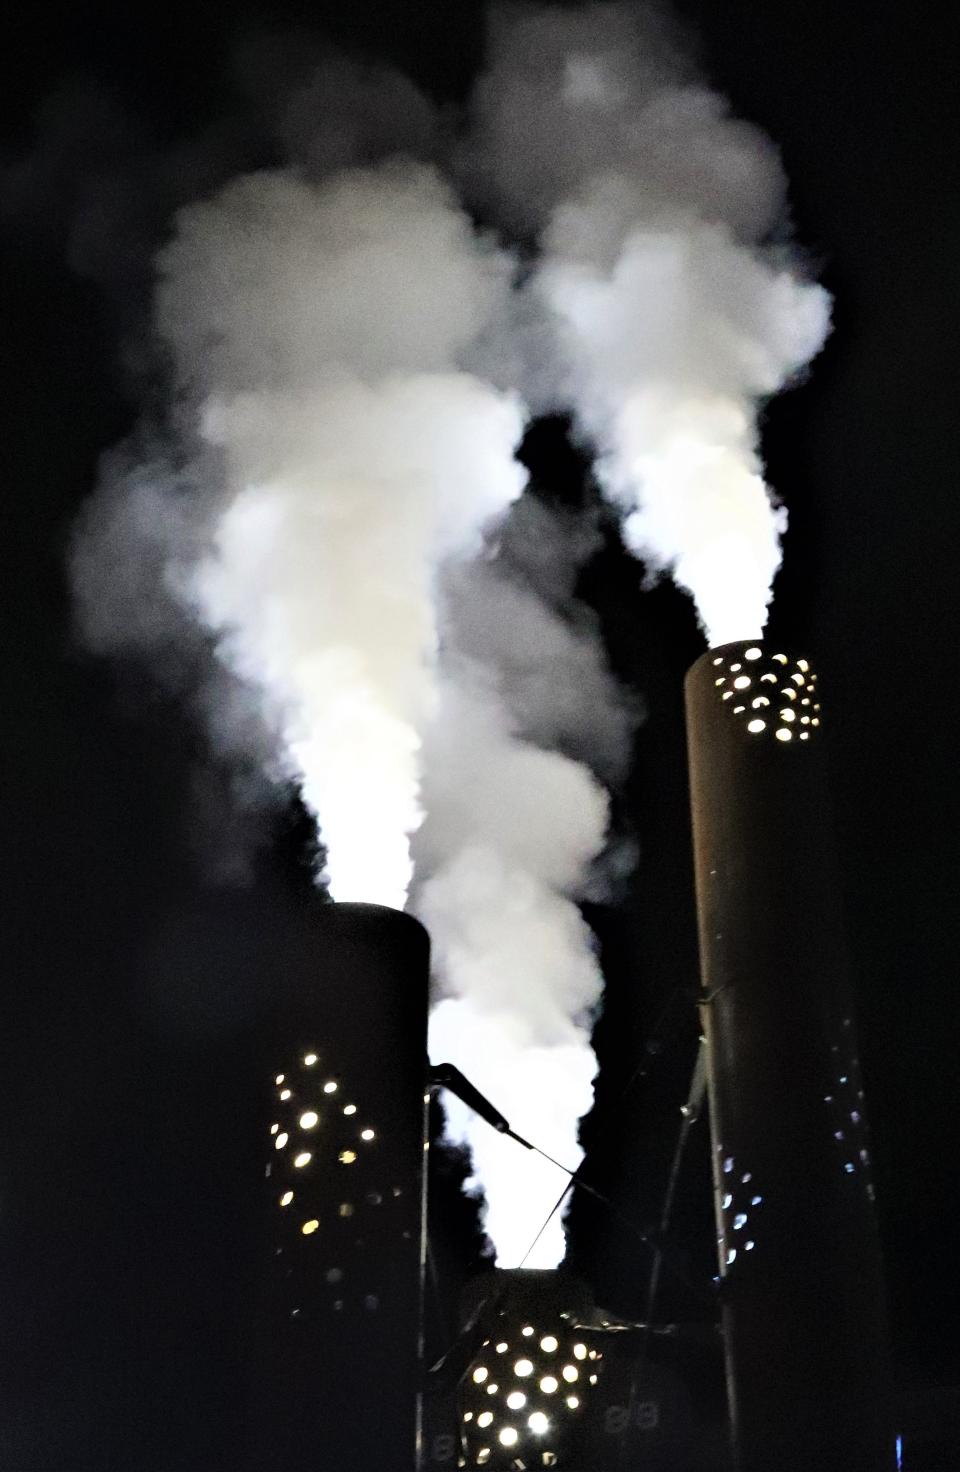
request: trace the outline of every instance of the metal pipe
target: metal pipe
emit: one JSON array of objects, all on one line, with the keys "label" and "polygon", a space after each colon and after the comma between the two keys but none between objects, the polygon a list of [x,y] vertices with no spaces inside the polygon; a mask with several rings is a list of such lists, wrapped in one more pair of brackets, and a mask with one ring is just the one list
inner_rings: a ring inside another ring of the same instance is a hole
[{"label": "metal pipe", "polygon": [[268,1113],[263,1120],[267,1238],[258,1388],[260,1440],[252,1464],[261,1472],[310,1472],[318,1466],[336,1466],[340,1472],[412,1472],[417,1458],[424,1154],[423,1137],[429,949],[427,933],[412,917],[377,905],[315,903],[304,913],[304,924],[287,947],[278,948],[274,986],[275,1022],[265,1080]]},{"label": "metal pipe", "polygon": [[808,663],[754,644],[738,643],[711,650],[692,667],[685,683],[696,886],[723,1319],[736,1466],[747,1472],[891,1472],[894,1466],[882,1273],[837,881],[832,861],[823,768],[821,709],[817,676]]}]

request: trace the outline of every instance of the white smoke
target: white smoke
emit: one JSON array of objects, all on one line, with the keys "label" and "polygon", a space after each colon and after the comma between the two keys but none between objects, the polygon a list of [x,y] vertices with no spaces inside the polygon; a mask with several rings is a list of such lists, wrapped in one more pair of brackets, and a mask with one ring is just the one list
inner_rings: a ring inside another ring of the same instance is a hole
[{"label": "white smoke", "polygon": [[729,116],[725,102],[694,79],[656,11],[635,6],[601,4],[578,9],[510,7],[494,12],[489,71],[476,90],[476,139],[465,155],[465,173],[482,200],[508,227],[536,235],[541,257],[528,289],[552,322],[551,360],[528,353],[528,391],[533,400],[575,407],[579,423],[599,451],[598,473],[609,495],[625,507],[627,542],[691,593],[710,643],[760,636],[787,518],[763,481],[756,416],[762,401],[792,381],[819,349],[829,327],[829,299],[822,288],[801,279],[782,249],[761,244],[785,218],[785,181],[774,147],[757,128]]},{"label": "white smoke", "polygon": [[[603,847],[607,817],[606,796],[582,765],[515,740],[507,717],[488,692],[470,694],[465,688],[450,690],[430,751],[425,796],[429,817],[418,839],[417,863],[430,875],[417,896],[416,908],[434,939],[436,975],[445,996],[434,1009],[430,1029],[431,1055],[438,1061],[453,1061],[507,1116],[513,1127],[571,1168],[578,1163],[577,1122],[590,1108],[596,1063],[589,1044],[592,1018],[603,985],[590,934],[574,902],[588,864]],[[452,1132],[471,1143],[476,1178],[483,1184],[487,1202],[486,1226],[502,1266],[515,1266],[523,1258],[566,1182],[559,1172],[453,1104]],[[528,1265],[553,1266],[564,1255],[562,1224],[557,1216]]]},{"label": "white smoke", "polygon": [[[295,782],[322,830],[332,895],[403,906],[410,876],[409,835],[420,823],[420,741],[436,701],[435,575],[442,561],[474,551],[484,525],[517,497],[525,476],[512,454],[524,427],[520,403],[465,371],[471,344],[504,309],[512,285],[510,260],[478,237],[433,168],[395,161],[313,184],[284,171],[242,176],[211,200],[183,209],[161,258],[155,322],[188,405],[181,415],[195,439],[192,499],[164,480],[144,487],[142,471],[100,516],[117,541],[164,557],[165,589],[214,636],[218,657],[256,698],[265,730],[274,734],[271,774]],[[96,556],[81,550],[81,562],[104,573],[110,560],[93,526]],[[86,578],[88,622],[102,618]]]},{"label": "white smoke", "polygon": [[[432,934],[439,1000],[431,1016],[430,1043],[433,1060],[455,1062],[521,1134],[571,1170],[579,1164],[578,1124],[591,1105],[596,1062],[589,1040],[603,982],[593,937],[577,906],[607,840],[608,798],[589,765],[622,773],[637,715],[607,671],[597,631],[570,597],[571,573],[593,544],[577,520],[555,517],[529,497],[518,504],[502,534],[504,556],[452,568],[445,579],[442,701],[425,746],[424,823],[414,843],[417,882],[412,905]],[[564,1254],[562,1215],[550,1213],[569,1182],[561,1170],[492,1129],[451,1098],[448,1102],[449,1133],[470,1145],[475,1175],[486,1196],[486,1227],[502,1266],[554,1267]]]}]

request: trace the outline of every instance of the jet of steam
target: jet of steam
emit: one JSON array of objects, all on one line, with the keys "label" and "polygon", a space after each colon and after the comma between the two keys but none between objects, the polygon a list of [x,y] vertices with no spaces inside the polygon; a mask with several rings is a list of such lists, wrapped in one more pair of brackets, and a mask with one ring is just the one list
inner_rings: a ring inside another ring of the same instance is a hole
[{"label": "jet of steam", "polygon": [[[551,513],[529,495],[517,503],[497,537],[499,555],[449,569],[444,579],[441,705],[425,742],[424,823],[414,840],[417,880],[411,903],[432,934],[438,999],[430,1023],[431,1055],[459,1065],[521,1134],[571,1170],[580,1162],[578,1122],[591,1106],[596,1062],[589,1040],[603,982],[593,937],[576,904],[589,885],[597,889],[596,862],[607,842],[608,797],[589,764],[611,777],[622,774],[638,713],[607,672],[598,632],[569,595],[578,562],[594,546],[582,523]],[[564,1254],[562,1213],[551,1213],[568,1182],[563,1172],[482,1123],[455,1100],[447,1099],[448,1130],[470,1146],[476,1181],[486,1194],[486,1228],[502,1266],[554,1267]]]},{"label": "jet of steam", "polygon": [[277,739],[276,767],[296,783],[322,828],[332,895],[402,907],[410,878],[409,835],[420,823],[420,742],[436,701],[434,575],[441,562],[473,551],[483,526],[518,495],[524,475],[512,456],[524,425],[520,403],[465,371],[471,344],[502,309],[511,284],[508,259],[478,238],[433,169],[395,162],[373,169],[344,172],[317,186],[282,171],[239,178],[212,200],[183,209],[161,261],[156,324],[194,409],[199,453],[219,464],[222,483],[210,513],[204,552],[168,569],[175,594],[214,636],[218,657],[259,695]]},{"label": "jet of steam", "polygon": [[[782,246],[764,244],[785,218],[785,180],[774,148],[759,129],[730,117],[725,102],[696,81],[656,10],[602,3],[581,9],[505,8],[494,13],[489,69],[475,96],[476,138],[462,166],[476,196],[508,227],[537,238],[541,261],[527,288],[541,311],[534,350],[528,351],[528,394],[537,402],[574,407],[582,430],[599,449],[598,473],[607,493],[624,507],[626,540],[653,566],[667,568],[692,595],[710,643],[760,635],[787,519],[761,474],[757,417],[762,402],[795,379],[822,345],[829,325],[829,298],[822,288],[803,279]],[[541,351],[545,330],[553,334],[550,352]]]},{"label": "jet of steam", "polygon": [[[591,1106],[596,1061],[590,1047],[590,1029],[603,982],[591,935],[574,902],[588,864],[604,846],[607,822],[607,796],[582,765],[517,740],[492,693],[471,691],[466,670],[458,687],[448,687],[429,749],[424,794],[428,817],[417,839],[417,869],[430,875],[416,893],[415,908],[433,936],[436,975],[444,995],[434,1009],[430,1026],[431,1055],[458,1064],[524,1136],[573,1169],[579,1161],[578,1122]],[[502,1266],[519,1265],[566,1184],[562,1173],[450,1102],[449,1131],[470,1144],[476,1178],[487,1196],[486,1227]],[[564,1253],[563,1225],[558,1213],[540,1239],[528,1266],[554,1267]]]}]

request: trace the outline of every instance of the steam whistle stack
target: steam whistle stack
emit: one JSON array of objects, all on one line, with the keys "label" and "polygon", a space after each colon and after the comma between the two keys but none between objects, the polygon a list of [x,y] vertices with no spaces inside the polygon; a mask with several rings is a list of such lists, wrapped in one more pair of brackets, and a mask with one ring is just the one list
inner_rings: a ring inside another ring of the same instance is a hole
[{"label": "steam whistle stack", "polygon": [[555,1468],[562,1472],[612,1472],[613,1468],[643,1467],[644,1472],[729,1472],[724,1416],[713,1389],[716,1379],[715,1330],[711,1327],[707,1339],[679,1332],[675,1325],[651,1332],[596,1307],[587,1287],[562,1269],[554,1270],[497,1270],[472,1280],[462,1297],[460,1337],[428,1375],[422,1472],[450,1472],[456,1468],[486,1468],[490,1472]]},{"label": "steam whistle stack", "polygon": [[578,1447],[585,1412],[598,1381],[602,1354],[576,1327],[589,1316],[593,1303],[582,1285],[561,1272],[502,1270],[471,1284],[468,1318],[478,1327],[480,1344],[460,1387],[460,1424],[464,1465],[511,1469],[520,1461],[527,1466],[570,1464],[562,1454]]},{"label": "steam whistle stack", "polygon": [[423,927],[407,915],[370,904],[317,905],[300,947],[279,966],[276,1022],[264,1090],[263,1141],[267,1280],[264,1287],[256,1394],[258,1431],[252,1466],[294,1472],[335,1464],[341,1472],[410,1472],[416,1463],[420,1288],[422,1245],[423,1120],[429,944]]},{"label": "steam whistle stack", "polygon": [[887,1472],[894,1464],[894,1435],[887,1418],[889,1404],[883,1291],[866,1128],[835,875],[827,833],[818,680],[807,661],[739,642],[708,651],[688,672],[686,692],[691,797],[716,1211],[729,1394],[737,1472]]}]

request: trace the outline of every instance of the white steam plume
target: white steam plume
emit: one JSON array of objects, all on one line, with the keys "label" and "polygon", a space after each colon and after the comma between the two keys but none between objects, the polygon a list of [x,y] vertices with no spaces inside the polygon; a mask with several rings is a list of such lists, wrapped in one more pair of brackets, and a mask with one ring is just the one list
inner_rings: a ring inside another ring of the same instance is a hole
[{"label": "white steam plume", "polygon": [[[133,647],[198,699],[214,746],[239,771],[260,767],[269,782],[296,785],[319,822],[333,894],[402,905],[410,872],[408,839],[420,820],[425,766],[430,816],[418,843],[419,907],[434,932],[440,1000],[432,1032],[434,1051],[454,1059],[543,1147],[572,1166],[580,1159],[576,1126],[591,1102],[590,1027],[602,984],[590,933],[576,909],[605,841],[608,799],[582,758],[608,779],[622,774],[633,720],[603,665],[598,631],[570,599],[576,569],[595,547],[596,533],[584,520],[557,518],[529,498],[498,532],[501,556],[467,562],[487,521],[501,518],[523,483],[513,451],[522,429],[522,406],[478,377],[480,361],[499,382],[511,382],[511,262],[477,238],[430,167],[397,163],[331,174],[346,153],[380,153],[389,146],[354,74],[319,68],[284,115],[299,170],[248,174],[180,214],[161,260],[154,328],[174,367],[173,436],[143,436],[112,456],[74,545],[74,583],[86,641],[103,651]],[[503,1262],[522,1256],[563,1186],[562,1174],[460,1118],[451,1127],[474,1146],[476,1176],[489,1192],[488,1226]],[[427,152],[429,127],[398,84],[396,109],[414,120],[396,136]],[[534,1260],[557,1262],[564,1244],[558,1216]],[[438,578],[445,608],[442,651],[437,619]],[[203,672],[209,642],[219,656],[215,673]]]},{"label": "white steam plume", "polygon": [[[512,456],[524,426],[521,405],[465,370],[471,344],[503,311],[512,283],[509,259],[478,238],[433,168],[397,161],[313,184],[283,171],[240,177],[213,199],[184,209],[161,259],[155,326],[169,350],[194,441],[194,498],[130,495],[124,503],[132,518],[147,514],[160,529],[146,538],[153,550],[170,528],[164,581],[174,597],[214,636],[218,657],[255,694],[263,727],[275,734],[271,772],[296,782],[322,833],[333,897],[403,905],[411,871],[408,837],[420,822],[420,740],[434,707],[437,639],[433,588],[440,563],[472,552],[488,519],[502,513],[522,488],[523,472]],[[116,529],[118,504],[114,493],[106,523]]]},{"label": "white steam plume", "polygon": [[762,244],[785,217],[785,181],[774,147],[757,128],[729,116],[725,101],[694,80],[655,9],[602,3],[577,10],[519,7],[494,12],[490,67],[475,95],[476,139],[465,155],[465,172],[485,204],[510,228],[537,236],[542,252],[529,289],[553,322],[552,361],[533,353],[528,388],[536,401],[574,405],[580,425],[600,450],[598,472],[609,495],[625,507],[628,543],[691,592],[710,643],[760,635],[787,517],[764,484],[758,448],[758,406],[797,376],[820,348],[829,326],[829,298],[823,289],[800,278],[782,248]]},{"label": "white steam plume", "polygon": [[[623,769],[636,716],[607,671],[597,633],[560,588],[562,613],[516,579],[519,569],[502,558],[453,569],[445,580],[442,700],[425,747],[425,822],[414,843],[417,883],[412,903],[433,937],[436,976],[441,996],[431,1016],[430,1039],[433,1059],[454,1062],[503,1111],[515,1129],[571,1169],[579,1164],[578,1123],[591,1106],[596,1061],[589,1040],[603,981],[592,935],[576,907],[607,838],[608,796],[586,764],[593,756],[610,772]],[[476,1180],[486,1192],[486,1227],[502,1266],[517,1266],[525,1257],[568,1181],[561,1171],[493,1130],[452,1099],[448,1101],[449,1132],[470,1145]],[[516,507],[509,536],[516,554],[518,539],[540,559],[539,577],[565,578],[559,523],[528,497]],[[556,1213],[526,1261],[529,1267],[552,1267],[564,1254],[562,1215]]]}]

